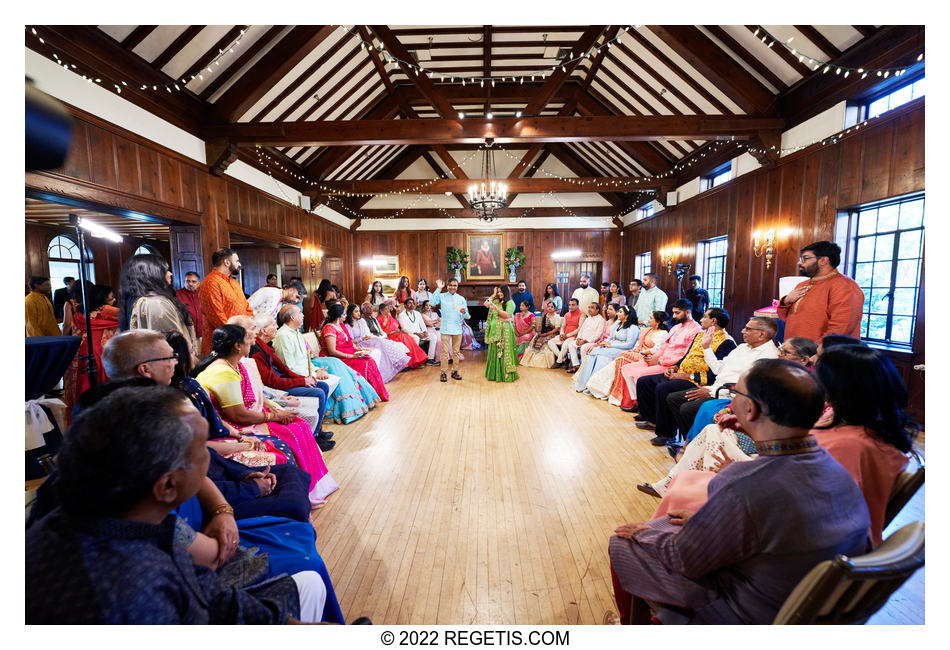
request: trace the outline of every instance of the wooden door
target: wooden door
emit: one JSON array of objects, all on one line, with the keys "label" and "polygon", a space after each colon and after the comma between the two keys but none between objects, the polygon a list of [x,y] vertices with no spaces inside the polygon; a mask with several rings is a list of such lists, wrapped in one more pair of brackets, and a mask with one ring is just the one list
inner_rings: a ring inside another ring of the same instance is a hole
[{"label": "wooden door", "polygon": [[291,277],[299,277],[306,283],[306,278],[302,270],[300,249],[292,247],[282,247],[279,249],[280,269],[280,281],[282,285],[288,283]]},{"label": "wooden door", "polygon": [[[590,277],[589,285],[599,290],[601,279],[601,262],[555,262],[555,270],[556,286],[565,308],[573,291],[579,287],[580,276],[586,275]],[[544,296],[542,288],[540,295]]]},{"label": "wooden door", "polygon": [[173,275],[173,283],[176,288],[183,288],[186,273],[191,272],[198,273],[199,277],[204,277],[201,232],[201,226],[188,226],[173,224],[169,226],[170,261]]},{"label": "wooden door", "polygon": [[[323,257],[323,265],[324,277],[330,280],[331,284],[336,286],[343,290],[343,267],[342,258],[338,257]],[[351,301],[361,300],[363,296],[350,296]]]}]

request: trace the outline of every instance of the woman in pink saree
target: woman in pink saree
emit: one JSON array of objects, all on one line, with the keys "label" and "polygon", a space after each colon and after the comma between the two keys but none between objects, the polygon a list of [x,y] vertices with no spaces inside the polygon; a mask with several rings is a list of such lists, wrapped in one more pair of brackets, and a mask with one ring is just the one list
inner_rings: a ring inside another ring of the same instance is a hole
[{"label": "woman in pink saree", "polygon": [[535,329],[535,316],[529,309],[527,302],[524,301],[518,306],[519,310],[514,317],[514,325],[517,357],[520,359],[528,345],[533,337]]},{"label": "woman in pink saree", "polygon": [[243,433],[275,436],[287,443],[301,468],[310,474],[309,494],[311,506],[316,507],[325,504],[327,496],[340,487],[328,471],[309,425],[292,410],[285,410],[263,397],[263,386],[255,361],[246,357],[254,341],[254,334],[237,325],[224,325],[214,330],[211,353],[195,367],[196,379],[209,394],[216,409],[224,421]]},{"label": "woman in pink saree", "polygon": [[383,401],[389,401],[389,395],[379,369],[374,359],[369,356],[369,351],[357,346],[349,332],[343,324],[344,306],[339,303],[334,303],[329,308],[321,334],[321,349],[320,356],[328,356],[337,357],[367,380]]},{"label": "woman in pink saree", "polygon": [[643,353],[657,350],[666,339],[668,332],[665,322],[666,316],[665,312],[657,311],[649,316],[647,329],[642,331],[634,348],[621,354],[615,359],[613,364],[595,372],[587,384],[586,390],[594,397],[600,399],[608,399],[616,389],[618,405],[620,398],[620,382],[624,381],[619,370],[628,363],[641,361]]}]

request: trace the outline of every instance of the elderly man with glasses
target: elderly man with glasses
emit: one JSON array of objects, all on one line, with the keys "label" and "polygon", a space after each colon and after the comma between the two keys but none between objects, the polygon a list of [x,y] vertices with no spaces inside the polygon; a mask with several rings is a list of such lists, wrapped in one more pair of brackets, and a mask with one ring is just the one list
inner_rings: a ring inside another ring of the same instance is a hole
[{"label": "elderly man with glasses", "polygon": [[711,341],[704,340],[704,358],[710,370],[716,374],[716,381],[711,385],[670,393],[666,396],[666,404],[673,416],[679,431],[684,434],[688,432],[701,406],[705,402],[716,398],[719,389],[735,383],[742,374],[751,368],[758,359],[778,359],[778,349],[772,341],[777,332],[777,327],[773,319],[758,317],[753,317],[742,330],[743,343],[737,347],[722,360],[718,359],[711,347]]},{"label": "elderly man with glasses", "polygon": [[799,274],[810,279],[801,283],[781,299],[777,311],[778,316],[786,322],[784,338],[803,337],[819,342],[826,334],[841,334],[860,339],[864,299],[864,293],[854,280],[841,274],[837,269],[840,262],[841,248],[831,241],[818,241],[801,249],[798,268]]}]

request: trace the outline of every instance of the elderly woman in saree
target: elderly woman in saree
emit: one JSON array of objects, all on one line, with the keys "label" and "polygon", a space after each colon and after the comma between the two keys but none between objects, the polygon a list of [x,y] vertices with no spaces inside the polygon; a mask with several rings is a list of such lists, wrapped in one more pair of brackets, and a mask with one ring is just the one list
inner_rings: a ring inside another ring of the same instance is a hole
[{"label": "elderly woman in saree", "polygon": [[377,333],[371,332],[369,324],[363,316],[363,309],[369,309],[371,314],[372,307],[368,303],[364,303],[362,307],[352,303],[347,308],[345,323],[347,330],[354,341],[363,348],[370,350],[378,350],[380,358],[376,362],[384,383],[388,383],[402,370],[409,364],[409,355],[405,346],[386,337],[377,326]]},{"label": "elderly woman in saree", "polygon": [[548,300],[543,303],[542,310],[543,314],[540,319],[535,319],[536,325],[536,330],[525,350],[520,360],[520,365],[528,367],[552,368],[556,361],[555,354],[546,343],[558,335],[563,320],[556,312],[555,305],[552,301]]},{"label": "elderly woman in saree", "polygon": [[[586,392],[587,384],[596,371],[607,368],[613,368],[613,361],[621,354],[632,349],[636,343],[640,333],[636,315],[625,305],[620,305],[615,307],[616,319],[612,326],[608,338],[598,344],[588,353],[575,377],[573,385],[574,390],[578,392]],[[615,305],[609,303],[608,310]]]},{"label": "elderly woman in saree", "polygon": [[310,427],[293,410],[286,410],[263,397],[263,386],[255,361],[247,357],[253,340],[241,326],[224,324],[213,331],[212,352],[200,361],[193,371],[197,380],[211,397],[215,408],[225,422],[242,432],[276,436],[288,444],[299,466],[310,474],[309,497],[312,506],[322,505],[328,496],[339,487],[327,469]]},{"label": "elderly woman in saree", "polygon": [[536,318],[533,312],[531,312],[527,301],[522,301],[514,318],[514,325],[518,357],[521,359],[535,333],[535,322]]},{"label": "elderly woman in saree", "polygon": [[[618,376],[619,368],[630,362],[642,360],[641,353],[655,350],[665,340],[667,333],[666,312],[658,311],[651,314],[647,323],[648,327],[640,332],[635,345],[632,349],[622,352],[614,358],[613,362],[601,367],[592,374],[586,385],[584,393],[599,399],[608,399],[615,380]],[[635,318],[635,312],[631,311],[628,320]]]}]

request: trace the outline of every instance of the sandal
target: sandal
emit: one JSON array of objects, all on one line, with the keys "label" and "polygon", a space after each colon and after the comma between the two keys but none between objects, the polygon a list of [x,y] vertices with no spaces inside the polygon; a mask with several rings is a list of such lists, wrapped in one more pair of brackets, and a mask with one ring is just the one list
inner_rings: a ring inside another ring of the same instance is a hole
[{"label": "sandal", "polygon": [[638,490],[644,493],[657,498],[662,498],[660,494],[648,483],[641,483],[636,486]]},{"label": "sandal", "polygon": [[440,381],[444,383],[445,382],[447,382],[447,374],[444,372],[443,371],[440,375]]}]

